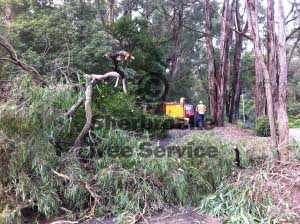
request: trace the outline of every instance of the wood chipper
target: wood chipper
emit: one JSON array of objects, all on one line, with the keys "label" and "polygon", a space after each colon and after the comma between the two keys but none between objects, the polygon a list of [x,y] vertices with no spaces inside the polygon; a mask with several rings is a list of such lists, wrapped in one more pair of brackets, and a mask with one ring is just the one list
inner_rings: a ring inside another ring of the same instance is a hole
[{"label": "wood chipper", "polygon": [[177,119],[182,126],[194,126],[195,110],[193,105],[189,104],[186,104],[184,101],[179,103],[177,102],[166,102],[163,104],[164,114],[168,116]]}]

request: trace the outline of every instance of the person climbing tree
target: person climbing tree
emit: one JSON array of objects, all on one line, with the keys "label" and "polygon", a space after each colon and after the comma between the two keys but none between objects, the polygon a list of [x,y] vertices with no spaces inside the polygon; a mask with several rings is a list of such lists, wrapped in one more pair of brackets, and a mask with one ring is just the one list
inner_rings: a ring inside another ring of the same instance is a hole
[{"label": "person climbing tree", "polygon": [[[121,63],[126,67],[128,62],[135,59],[135,57],[133,56],[128,52],[124,50],[120,50],[122,51],[117,51],[113,53],[108,53],[104,56],[107,58],[109,58],[112,60],[113,66],[113,70],[119,74],[120,74],[121,79],[125,81],[125,72],[121,69],[118,67],[120,62]],[[119,78],[118,77],[115,87],[118,85]]]}]

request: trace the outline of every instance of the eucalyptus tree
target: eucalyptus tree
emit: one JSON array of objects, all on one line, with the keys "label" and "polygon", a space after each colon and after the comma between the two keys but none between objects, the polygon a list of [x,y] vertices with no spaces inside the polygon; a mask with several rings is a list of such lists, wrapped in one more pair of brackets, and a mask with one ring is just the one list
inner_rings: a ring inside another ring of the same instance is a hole
[{"label": "eucalyptus tree", "polygon": [[279,140],[279,147],[286,147],[289,143],[289,130],[288,123],[287,108],[288,80],[287,82],[288,68],[286,50],[286,31],[285,18],[283,4],[282,0],[278,0],[278,10],[279,14],[278,19],[278,44],[277,48],[278,54],[279,79],[278,90],[279,94],[278,105],[278,118]]},{"label": "eucalyptus tree", "polygon": [[277,140],[276,133],[275,120],[273,106],[272,88],[270,80],[270,74],[264,61],[264,58],[263,53],[261,47],[261,40],[259,35],[258,22],[258,1],[256,0],[247,0],[247,8],[248,20],[250,28],[252,40],[253,40],[255,57],[256,62],[255,65],[257,69],[256,68],[256,72],[258,69],[263,71],[265,87],[265,91],[267,100],[267,109],[271,132],[271,137],[273,146],[277,146]]},{"label": "eucalyptus tree", "polygon": [[216,66],[216,62],[213,43],[211,32],[212,32],[211,17],[211,12],[212,10],[210,0],[205,0],[206,24],[206,43],[208,50],[208,67],[210,102],[210,112],[212,121],[215,122],[219,126],[224,126],[224,106],[226,101],[226,97],[227,85],[229,79],[230,73],[230,57],[229,53],[230,49],[230,45],[232,38],[232,30],[231,26],[232,22],[233,8],[235,1],[224,0],[223,4],[221,20],[220,43],[220,50],[218,68],[217,70]]}]

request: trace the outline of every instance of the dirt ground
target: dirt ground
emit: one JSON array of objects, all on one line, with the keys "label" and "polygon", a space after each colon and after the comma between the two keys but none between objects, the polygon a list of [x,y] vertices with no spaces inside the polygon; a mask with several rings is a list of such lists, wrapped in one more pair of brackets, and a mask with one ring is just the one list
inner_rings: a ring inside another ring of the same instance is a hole
[{"label": "dirt ground", "polygon": [[[145,217],[145,219],[141,218],[141,221],[140,221],[136,223],[143,224],[221,224],[222,220],[218,218],[211,217],[202,215],[200,215],[191,209],[173,209],[171,210],[167,210],[159,214],[155,214],[150,217]],[[114,224],[113,219],[96,219],[92,221],[87,224]]]},{"label": "dirt ground", "polygon": [[211,130],[179,129],[174,129],[169,131],[167,138],[163,139],[158,142],[161,147],[164,147],[175,143],[179,144],[186,141],[194,136],[203,135],[201,136],[210,135],[215,135],[219,137],[220,141],[231,144],[243,149],[246,152],[253,158],[260,157],[264,157],[272,158],[274,151],[271,147],[271,139],[267,137],[258,137],[254,135],[253,131],[246,129],[242,129],[235,126],[235,125],[228,124],[223,127],[217,127]]},{"label": "dirt ground", "polygon": [[147,222],[145,221],[140,222],[141,224],[145,224],[149,223],[154,224],[209,224],[221,224],[223,220],[216,218],[203,215],[200,215],[191,209],[186,210],[172,211],[168,211],[158,215],[156,215],[147,219]]}]

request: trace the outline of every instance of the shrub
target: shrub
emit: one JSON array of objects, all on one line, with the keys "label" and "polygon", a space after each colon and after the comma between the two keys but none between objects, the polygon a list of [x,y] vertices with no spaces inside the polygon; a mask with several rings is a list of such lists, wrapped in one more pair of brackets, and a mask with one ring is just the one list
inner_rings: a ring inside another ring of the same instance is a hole
[{"label": "shrub", "polygon": [[262,117],[258,119],[257,118],[256,125],[255,129],[256,131],[256,135],[262,137],[269,137],[270,135],[270,128],[269,121],[268,117],[264,116],[265,117]]},{"label": "shrub", "polygon": [[248,128],[246,124],[241,120],[238,120],[236,124],[238,128],[245,129],[247,129]]}]

